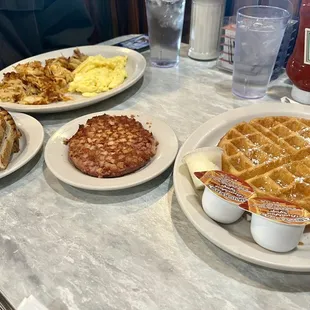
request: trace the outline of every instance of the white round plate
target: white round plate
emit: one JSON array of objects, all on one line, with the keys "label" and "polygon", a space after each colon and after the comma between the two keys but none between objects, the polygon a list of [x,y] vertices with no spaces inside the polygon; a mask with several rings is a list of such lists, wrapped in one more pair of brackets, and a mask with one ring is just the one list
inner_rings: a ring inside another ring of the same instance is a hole
[{"label": "white round plate", "polygon": [[[118,87],[107,92],[102,93],[95,97],[88,98],[75,94],[68,94],[74,99],[69,101],[53,103],[46,105],[25,105],[7,102],[1,102],[1,106],[10,111],[33,113],[47,113],[62,112],[76,109],[88,106],[107,99],[126,90],[137,82],[144,74],[146,66],[146,60],[141,54],[135,51],[124,48],[113,46],[94,45],[92,46],[76,47],[83,53],[90,56],[94,56],[100,54],[106,57],[123,56],[128,56],[127,70],[128,74],[128,78]],[[16,65],[33,61],[39,61],[45,64],[45,60],[62,56],[69,57],[73,55],[75,47],[51,52],[25,59],[10,66],[1,71],[0,72],[0,82],[3,78],[4,73],[15,71],[14,68]]]},{"label": "white round plate", "polygon": [[[178,149],[178,141],[174,132],[166,123],[151,116],[140,113],[136,111],[101,111],[103,112],[94,113],[80,117],[68,123],[58,130],[49,140],[45,148],[45,160],[48,167],[53,174],[60,180],[72,186],[84,189],[93,190],[117,190],[132,187],[146,182],[156,177],[166,170],[173,162],[176,156]],[[85,124],[88,119],[101,114],[134,116],[137,121],[141,122],[146,129],[151,131],[156,139],[159,143],[156,155],[153,158],[146,166],[135,172],[118,178],[98,178],[86,175],[79,171],[70,161],[68,157],[68,148],[63,142],[64,140],[72,137],[77,131],[80,124]]]},{"label": "white round plate", "polygon": [[310,271],[310,232],[304,234],[301,245],[295,250],[288,253],[278,254],[264,249],[255,243],[250,233],[250,224],[243,218],[236,223],[229,225],[222,225],[217,223],[208,217],[204,212],[201,206],[201,194],[194,189],[186,166],[182,162],[183,156],[188,152],[200,147],[212,146],[216,146],[223,135],[231,128],[238,123],[258,117],[281,115],[301,117],[310,119],[310,107],[294,104],[269,103],[265,104],[258,104],[246,107],[228,111],[211,119],[205,123],[193,133],[183,145],[176,159],[174,169],[174,183],[176,195],[179,203],[183,211],[188,218],[198,231],[213,243],[225,251],[239,258],[255,264],[275,269],[282,270],[302,272]]},{"label": "white round plate", "polygon": [[25,114],[17,113],[11,113],[11,117],[12,116],[18,128],[21,132],[22,136],[20,139],[20,151],[14,154],[6,170],[0,171],[0,179],[14,172],[23,166],[28,162],[38,153],[41,148],[43,144],[44,136],[44,131],[42,125],[37,120],[30,116]]}]

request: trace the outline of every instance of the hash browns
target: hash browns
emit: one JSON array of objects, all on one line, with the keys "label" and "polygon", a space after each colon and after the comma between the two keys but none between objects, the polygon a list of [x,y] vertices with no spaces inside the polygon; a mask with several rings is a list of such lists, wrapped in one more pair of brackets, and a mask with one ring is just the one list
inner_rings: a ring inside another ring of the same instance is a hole
[{"label": "hash browns", "polygon": [[21,133],[18,128],[14,120],[10,114],[4,108],[0,107],[0,171],[5,170],[9,164],[11,157],[13,153],[18,153],[20,150],[19,144],[19,140],[21,136]]},{"label": "hash browns", "polygon": [[78,132],[65,143],[69,145],[69,157],[75,167],[84,173],[98,178],[119,177],[135,171],[146,165],[156,153],[158,143],[150,132],[143,127],[141,123],[132,118],[125,116],[112,116],[104,114],[104,115],[94,117],[88,120],[86,125],[80,125]]},{"label": "hash browns", "polygon": [[62,57],[46,60],[46,64],[44,66],[38,61],[17,65],[15,68],[16,72],[11,72],[4,74],[4,78],[0,84],[0,101],[5,101],[28,105],[42,105],[62,101],[67,101],[72,99],[65,95],[68,89],[68,84],[73,80],[73,76],[72,72],[88,57],[76,49],[72,57],[66,58],[62,56]]}]

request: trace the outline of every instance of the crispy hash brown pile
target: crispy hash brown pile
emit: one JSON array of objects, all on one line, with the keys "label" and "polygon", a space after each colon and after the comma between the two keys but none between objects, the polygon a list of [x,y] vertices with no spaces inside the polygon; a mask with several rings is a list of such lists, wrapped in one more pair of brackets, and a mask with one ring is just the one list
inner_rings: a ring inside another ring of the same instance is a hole
[{"label": "crispy hash brown pile", "polygon": [[143,127],[141,123],[132,118],[125,116],[112,116],[104,114],[104,115],[94,117],[88,120],[86,125],[81,125],[75,135],[65,143],[69,145],[69,157],[72,162],[78,169],[84,173],[92,176],[101,178],[108,177],[117,177],[125,175],[135,171],[146,165],[156,153],[158,143],[150,132]]},{"label": "crispy hash brown pile", "polygon": [[73,80],[73,76],[72,72],[84,61],[88,58],[83,54],[77,49],[76,49],[73,56],[68,58],[62,57],[47,60],[45,66],[44,66],[38,61],[17,65],[15,68],[16,72],[11,72],[4,74],[4,78],[0,84],[0,100],[28,105],[39,105],[48,104],[53,102],[66,101],[71,99],[65,95],[68,89],[68,84]]}]

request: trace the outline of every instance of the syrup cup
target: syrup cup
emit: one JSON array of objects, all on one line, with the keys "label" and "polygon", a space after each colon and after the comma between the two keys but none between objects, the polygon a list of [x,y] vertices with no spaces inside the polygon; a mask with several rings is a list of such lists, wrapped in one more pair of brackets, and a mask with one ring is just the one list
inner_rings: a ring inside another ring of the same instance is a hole
[{"label": "syrup cup", "polygon": [[243,215],[244,211],[238,206],[246,201],[255,193],[251,186],[242,180],[232,175],[222,171],[215,171],[197,172],[194,175],[203,183],[205,187],[202,199],[202,205],[203,209],[208,216],[219,223],[228,224],[235,222]]},{"label": "syrup cup", "polygon": [[211,190],[207,187],[205,187],[204,192],[202,198],[202,206],[206,214],[211,218],[217,222],[225,224],[230,224],[236,221],[243,215],[244,211],[240,209],[237,205],[221,198],[218,196]]},{"label": "syrup cup", "polygon": [[310,222],[310,212],[300,206],[290,202],[276,198],[268,197],[264,198],[260,197],[253,197],[239,206],[242,211],[247,211],[252,214],[251,225],[251,234],[256,243],[262,247],[271,251],[278,252],[288,252],[296,248],[301,238],[305,228]]},{"label": "syrup cup", "polygon": [[268,250],[276,252],[288,252],[296,248],[302,236],[303,232],[305,228],[305,225],[291,225],[273,221],[260,215],[252,214],[251,227],[251,233],[253,238],[257,244]]}]

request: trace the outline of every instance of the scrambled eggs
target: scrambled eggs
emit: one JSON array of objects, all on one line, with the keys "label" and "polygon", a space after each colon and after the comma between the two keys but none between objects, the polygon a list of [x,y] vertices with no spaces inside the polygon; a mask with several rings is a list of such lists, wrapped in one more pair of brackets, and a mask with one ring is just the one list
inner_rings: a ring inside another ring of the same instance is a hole
[{"label": "scrambled eggs", "polygon": [[74,77],[73,81],[69,85],[69,92],[77,92],[82,93],[82,95],[86,97],[90,97],[98,95],[98,93],[104,92],[112,89],[118,86],[124,82],[128,75],[126,70],[126,66],[128,58],[127,56],[118,56],[111,58],[106,58],[101,55],[95,56],[90,56],[81,64],[73,71]]}]

